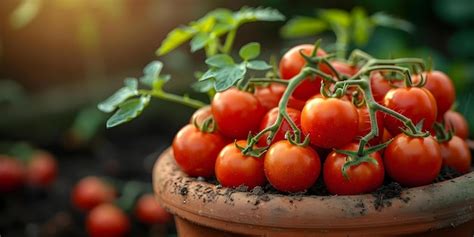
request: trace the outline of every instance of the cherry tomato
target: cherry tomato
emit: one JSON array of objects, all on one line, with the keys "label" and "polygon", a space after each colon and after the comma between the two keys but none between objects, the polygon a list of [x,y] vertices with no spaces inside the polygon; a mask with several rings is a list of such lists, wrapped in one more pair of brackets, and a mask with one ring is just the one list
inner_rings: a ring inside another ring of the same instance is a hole
[{"label": "cherry tomato", "polygon": [[309,134],[311,139],[311,143],[319,147],[326,148],[337,148],[349,143],[354,139],[357,133],[359,117],[356,107],[351,102],[333,98],[319,98],[317,97],[308,101],[303,109],[301,116],[301,124],[304,134]]},{"label": "cherry tomato", "polygon": [[391,86],[389,81],[384,79],[383,75],[379,72],[373,72],[372,74],[371,72],[370,82],[372,94],[376,102],[381,103],[383,102],[384,98],[388,91],[392,89],[393,87]]},{"label": "cherry tomato", "polygon": [[[356,136],[357,140],[358,140],[368,134],[371,130],[371,125],[370,116],[368,112],[367,107],[363,106],[365,107],[358,108],[359,121],[358,125],[358,131]],[[382,139],[383,135],[384,127],[383,122],[384,120],[383,113],[377,111],[376,114],[377,127],[378,127],[379,134],[371,140],[368,142],[372,145],[375,145],[380,143]]]},{"label": "cherry tomato", "polygon": [[154,198],[153,194],[145,194],[139,198],[136,204],[135,209],[135,214],[140,221],[146,224],[165,224],[171,221],[172,215],[165,210]]},{"label": "cherry tomato", "polygon": [[[388,108],[393,110],[411,119],[415,125],[423,120],[423,131],[428,131],[432,130],[433,125],[436,120],[437,112],[436,102],[430,92],[423,88],[412,87],[410,88],[398,88],[390,90],[386,95],[384,99],[384,105]],[[397,135],[402,131],[399,129],[405,127],[399,120],[385,113],[384,125],[392,135]]]},{"label": "cherry tomato", "polygon": [[58,168],[57,162],[55,158],[49,153],[44,151],[36,151],[33,155],[27,165],[27,179],[29,184],[33,186],[45,187],[51,185],[55,180],[57,176]]},{"label": "cherry tomato", "polygon": [[403,133],[401,133],[395,137],[393,141],[386,147],[384,154],[384,163],[387,174],[394,180],[405,186],[412,187],[429,184],[435,180],[440,171],[442,163],[441,150],[436,140],[432,136],[424,137],[410,137]]},{"label": "cherry tomato", "polygon": [[299,192],[304,191],[313,185],[319,176],[321,168],[320,160],[318,155],[310,146],[304,147],[291,144],[288,140],[282,140],[272,145],[267,152],[264,159],[264,168],[265,174],[269,182],[277,190],[285,192]]},{"label": "cherry tomato", "polygon": [[[221,150],[215,164],[215,169],[216,177],[220,184],[225,187],[237,187],[241,185],[244,185],[251,189],[255,187],[264,185],[266,181],[264,170],[263,158],[259,158],[250,156],[244,156],[234,143],[230,143]],[[241,147],[246,147],[246,141],[242,140],[236,142]]]},{"label": "cherry tomato", "polygon": [[86,227],[88,234],[92,237],[118,237],[125,236],[129,232],[130,228],[130,222],[126,214],[120,209],[116,206],[112,204],[108,203],[104,203],[94,208],[89,214],[86,219]]},{"label": "cherry tomato", "polygon": [[0,155],[0,192],[4,193],[13,191],[19,188],[23,185],[25,177],[25,170],[22,163],[18,160],[4,155]]},{"label": "cherry tomato", "polygon": [[212,113],[219,130],[222,134],[230,138],[244,139],[248,136],[249,132],[257,132],[261,121],[266,112],[265,109],[254,95],[246,92],[240,91],[234,88],[216,94],[212,102]]},{"label": "cherry tomato", "polygon": [[194,125],[195,121],[198,126],[202,126],[203,122],[210,117],[212,117],[211,106],[205,106],[195,111],[191,117],[189,123]]},{"label": "cherry tomato", "polygon": [[199,131],[194,125],[188,124],[177,133],[172,144],[173,152],[176,162],[185,173],[191,176],[211,177],[214,173],[214,166],[217,156],[226,143],[223,137],[217,133],[207,133]]},{"label": "cherry tomato", "polygon": [[284,92],[285,92],[286,86],[279,84],[273,83],[267,86],[257,86],[254,93],[255,97],[259,100],[260,103],[267,111],[272,109],[278,106],[280,100]]},{"label": "cherry tomato", "polygon": [[[331,64],[336,71],[337,71],[341,74],[345,75],[349,77],[355,75],[357,72],[357,68],[346,63],[341,61],[332,61]],[[328,67],[325,64],[324,68],[322,65],[321,67],[322,71],[330,75],[333,75],[334,77],[334,72]]]},{"label": "cherry tomato", "polygon": [[448,110],[444,115],[444,121],[447,129],[450,130],[454,130],[455,135],[465,140],[469,137],[469,128],[467,120],[465,119],[463,115],[455,111]]},{"label": "cherry tomato", "polygon": [[292,96],[291,95],[288,101],[287,107],[295,109],[301,111],[306,103],[306,101],[305,100],[301,100],[297,99]]},{"label": "cherry tomato", "polygon": [[[274,124],[279,114],[279,108],[274,108],[267,113],[263,119],[260,126],[260,131]],[[288,131],[292,131],[291,127],[287,121],[283,119],[283,121],[280,127],[275,135],[273,140],[271,144],[273,144],[278,141],[285,139],[285,133]],[[300,120],[301,112],[295,109],[287,108],[287,112],[292,121],[297,125],[297,127],[301,129]],[[261,138],[258,143],[261,146],[267,146],[267,140],[269,133],[265,133]]]},{"label": "cherry tomato", "polygon": [[[304,44],[293,47],[285,53],[280,62],[279,66],[280,74],[282,79],[290,79],[297,75],[302,69],[306,63],[305,59],[299,54],[301,50],[303,54],[310,56],[314,50],[314,46],[309,44]],[[316,94],[320,93],[321,82],[321,78],[317,77],[312,80],[308,78],[301,83],[294,91],[293,95],[296,99],[305,100]],[[323,49],[318,49],[317,56],[323,56],[327,54]]]},{"label": "cherry tomato", "polygon": [[[377,163],[363,162],[357,165],[352,166],[346,170],[347,178],[342,174],[342,168],[346,162],[348,162],[350,158],[333,150],[327,157],[323,166],[323,174],[326,187],[330,193],[340,195],[352,195],[370,192],[375,190],[383,184],[384,178],[384,168],[382,159],[379,153],[375,152],[369,155]],[[358,144],[352,143],[343,147],[342,150],[357,151],[358,149]]]},{"label": "cherry tomato", "polygon": [[112,202],[115,198],[115,189],[107,183],[103,181],[99,178],[94,176],[90,176],[83,178],[77,183],[72,191],[71,195],[74,206],[82,210],[90,210],[100,204]]},{"label": "cherry tomato", "polygon": [[460,173],[463,174],[470,172],[471,168],[471,154],[468,146],[466,142],[462,139],[457,136],[453,136],[452,139],[446,142],[440,143],[441,153],[443,160],[443,166],[451,167]]},{"label": "cherry tomato", "polygon": [[[429,90],[435,99],[437,105],[438,117],[438,121],[441,121],[445,112],[449,110],[452,106],[454,102],[455,98],[455,89],[453,84],[451,80],[447,75],[440,71],[433,71],[422,74],[426,79],[426,83],[424,87]],[[413,76],[413,81],[415,82],[420,80],[420,75]]]}]

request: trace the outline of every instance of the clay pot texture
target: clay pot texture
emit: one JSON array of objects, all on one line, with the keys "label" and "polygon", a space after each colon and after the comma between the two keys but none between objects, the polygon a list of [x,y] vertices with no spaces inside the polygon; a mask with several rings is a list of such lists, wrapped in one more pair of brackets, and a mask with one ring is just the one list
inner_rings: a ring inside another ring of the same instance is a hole
[{"label": "clay pot texture", "polygon": [[388,236],[413,234],[417,236],[474,236],[474,173],[469,173],[457,178],[425,186],[403,190],[400,198],[391,199],[390,204],[378,209],[374,206],[376,198],[372,194],[349,196],[296,196],[277,194],[257,194],[225,188],[189,177],[178,168],[172,156],[172,152],[169,148],[161,156],[155,165],[153,173],[153,182],[155,195],[158,201],[175,216],[179,237],[250,236],[280,237],[285,236]]}]

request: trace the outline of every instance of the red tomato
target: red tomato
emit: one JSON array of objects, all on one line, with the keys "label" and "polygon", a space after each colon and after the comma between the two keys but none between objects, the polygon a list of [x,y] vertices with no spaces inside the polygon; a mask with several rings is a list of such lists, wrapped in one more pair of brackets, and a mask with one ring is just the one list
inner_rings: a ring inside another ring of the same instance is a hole
[{"label": "red tomato", "polygon": [[306,103],[306,102],[307,101],[303,100],[296,99],[292,96],[291,95],[288,101],[287,107],[295,109],[301,111]]},{"label": "red tomato", "polygon": [[355,138],[358,130],[358,113],[356,107],[351,102],[333,98],[318,98],[318,97],[308,101],[303,109],[301,116],[301,124],[304,134],[309,134],[311,139],[311,143],[319,147],[326,148],[337,148],[347,144]]},{"label": "red tomato", "polygon": [[[455,89],[453,84],[451,80],[447,75],[440,71],[432,71],[427,73],[426,72],[422,75],[426,78],[426,83],[424,87],[429,90],[435,99],[437,105],[438,117],[438,121],[441,121],[445,112],[449,110],[452,106],[455,100]],[[413,76],[413,81],[416,82],[420,80],[420,76],[418,75]]]},{"label": "red tomato", "polygon": [[373,72],[370,77],[370,81],[371,91],[374,98],[377,103],[383,103],[385,95],[392,89],[395,88],[404,87],[404,82],[402,81],[395,81],[391,82],[387,81],[381,72]]},{"label": "red tomato", "polygon": [[[306,62],[300,54],[300,50],[304,54],[310,56],[314,50],[314,46],[309,44],[303,44],[292,48],[284,54],[280,62],[279,66],[280,74],[282,79],[290,79],[297,75],[302,69],[305,66]],[[308,78],[301,83],[295,90],[292,95],[297,99],[306,100],[312,96],[320,92],[321,82],[321,78],[316,76],[312,81]],[[323,56],[327,54],[323,49],[318,49],[317,56]]]},{"label": "red tomato", "polygon": [[140,221],[146,224],[165,224],[171,221],[172,215],[166,211],[163,207],[161,207],[152,194],[145,194],[139,198],[136,204],[135,209],[135,214]]},{"label": "red tomato", "polygon": [[446,142],[440,143],[441,153],[443,160],[443,166],[451,167],[460,173],[463,174],[470,172],[471,168],[471,154],[468,146],[466,142],[462,139],[457,136],[453,136],[451,140]]},{"label": "red tomato", "polygon": [[74,206],[82,210],[90,210],[100,204],[112,202],[115,198],[115,189],[107,183],[103,181],[99,178],[94,176],[90,176],[83,178],[77,183],[72,191],[71,195]]},{"label": "red tomato", "polygon": [[[354,67],[349,64],[346,63],[341,61],[332,61],[331,64],[334,68],[334,69],[340,73],[349,77],[355,75],[357,72],[357,68]],[[334,75],[333,71],[328,67],[326,66],[322,67],[321,67],[323,72],[324,72],[330,75]]]},{"label": "red tomato", "polygon": [[33,155],[28,163],[27,168],[27,179],[29,184],[34,186],[45,187],[51,185],[55,180],[57,176],[58,169],[56,160],[50,153],[43,151],[36,151]]},{"label": "red tomato", "polygon": [[387,174],[394,180],[405,186],[412,187],[429,184],[435,180],[440,171],[442,163],[441,150],[436,140],[432,136],[424,137],[410,137],[403,133],[401,133],[395,137],[393,141],[386,147],[384,154],[384,163]]},{"label": "red tomato", "polygon": [[[356,136],[357,140],[358,140],[368,134],[371,130],[371,125],[370,116],[368,112],[367,107],[363,106],[365,107],[358,108],[359,121],[358,125],[358,131]],[[383,122],[384,118],[382,113],[378,111],[376,113],[376,117],[378,128],[379,134],[371,140],[368,142],[372,145],[375,145],[380,143],[382,139],[383,135],[384,127]]]},{"label": "red tomato", "polygon": [[126,214],[120,209],[116,206],[108,203],[104,203],[94,208],[89,214],[86,219],[86,228],[89,236],[94,237],[118,237],[125,236],[129,232],[130,228],[130,222]]},{"label": "red tomato", "polygon": [[3,193],[14,191],[23,185],[25,176],[25,171],[22,163],[18,160],[4,155],[0,155],[0,192]]},{"label": "red tomato", "polygon": [[217,156],[226,143],[223,137],[216,133],[205,133],[198,130],[194,125],[188,124],[177,133],[173,141],[172,145],[174,157],[177,163],[185,173],[191,176],[211,177],[214,173],[214,166]]},{"label": "red tomato", "polygon": [[[272,125],[277,119],[279,113],[279,109],[278,108],[274,108],[267,113],[263,119],[260,126],[260,131]],[[273,144],[278,141],[286,139],[285,138],[285,133],[288,131],[292,131],[291,127],[287,121],[283,119],[283,121],[280,127],[275,135],[273,140],[271,144]],[[295,109],[289,108],[287,108],[287,112],[293,122],[301,129],[300,120],[301,112]],[[269,133],[265,133],[261,138],[258,143],[261,147],[267,146],[267,140]]]},{"label": "red tomato", "polygon": [[[388,108],[393,110],[409,118],[416,125],[423,119],[423,131],[427,131],[432,130],[433,125],[436,120],[437,112],[436,102],[430,92],[423,88],[412,87],[410,88],[399,88],[390,90],[386,95],[384,99],[384,105]],[[384,125],[392,135],[397,135],[402,131],[399,129],[405,127],[399,120],[385,113]]]},{"label": "red tomato", "polygon": [[[351,167],[346,170],[348,178],[343,177],[342,168],[346,162],[348,162],[350,158],[333,150],[327,157],[324,163],[323,168],[324,181],[329,192],[333,194],[342,195],[352,195],[370,192],[375,190],[383,184],[384,178],[384,168],[382,158],[378,152],[370,153],[370,157],[376,160],[378,164],[367,162],[363,162],[357,165]],[[352,143],[343,147],[342,150],[357,151],[358,149],[358,144]]]},{"label": "red tomato", "polygon": [[222,134],[230,138],[244,139],[248,137],[249,132],[257,132],[261,121],[266,112],[265,109],[254,95],[246,92],[240,91],[234,88],[216,94],[212,102],[212,113],[219,130]]},{"label": "red tomato", "polygon": [[258,99],[260,103],[267,111],[278,106],[280,100],[286,89],[286,86],[280,84],[274,83],[271,84],[267,86],[256,86],[254,94],[257,99]]},{"label": "red tomato", "polygon": [[[225,187],[237,187],[241,185],[244,185],[251,189],[255,187],[264,185],[266,180],[263,165],[263,158],[259,158],[250,156],[244,156],[234,143],[230,143],[221,150],[215,164],[215,169],[216,177],[220,184]],[[242,147],[246,146],[246,141],[242,140],[236,142],[237,144]]]},{"label": "red tomato", "polygon": [[264,159],[264,169],[267,179],[274,188],[280,191],[287,192],[299,192],[304,191],[313,185],[319,176],[321,168],[320,160],[318,155],[310,146],[304,147],[298,146],[291,144],[288,140],[283,140],[272,145],[267,152]]},{"label": "red tomato", "polygon": [[203,122],[207,119],[212,116],[211,107],[212,106],[205,106],[195,111],[191,117],[190,121],[190,124],[194,124],[194,122],[195,120],[198,126],[202,126]]},{"label": "red tomato", "polygon": [[465,140],[469,137],[469,128],[467,120],[465,119],[463,115],[455,111],[448,110],[444,115],[444,121],[447,129],[450,130],[454,130],[455,135]]}]

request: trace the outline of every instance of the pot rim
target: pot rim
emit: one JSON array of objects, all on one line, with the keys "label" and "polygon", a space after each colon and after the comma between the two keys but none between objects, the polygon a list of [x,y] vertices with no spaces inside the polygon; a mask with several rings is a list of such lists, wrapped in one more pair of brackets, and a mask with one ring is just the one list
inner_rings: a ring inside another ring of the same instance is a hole
[{"label": "pot rim", "polygon": [[391,199],[389,205],[377,210],[373,207],[376,197],[369,194],[346,196],[304,196],[300,197],[278,194],[267,194],[260,196],[247,192],[236,192],[235,189],[221,188],[215,185],[189,177],[179,169],[174,160],[171,148],[169,148],[162,153],[153,170],[153,184],[156,197],[162,205],[173,213],[179,216],[197,223],[213,227],[220,226],[236,225],[236,228],[253,226],[255,227],[317,229],[322,232],[337,229],[356,229],[360,230],[369,228],[386,229],[387,233],[403,229],[400,233],[411,233],[416,230],[424,230],[437,229],[462,224],[474,218],[473,206],[474,202],[474,172],[446,181],[414,188],[404,189],[400,198]]}]

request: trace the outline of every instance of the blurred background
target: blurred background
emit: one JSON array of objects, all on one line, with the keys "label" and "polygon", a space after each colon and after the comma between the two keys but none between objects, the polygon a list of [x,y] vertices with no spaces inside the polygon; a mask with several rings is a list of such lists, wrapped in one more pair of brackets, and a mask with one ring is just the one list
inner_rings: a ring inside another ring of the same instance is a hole
[{"label": "blurred background", "polygon": [[[289,19],[293,16],[314,16],[316,8],[337,8],[349,10],[356,6],[362,6],[369,14],[380,11],[405,19],[416,27],[412,33],[386,28],[377,28],[363,49],[377,57],[413,57],[432,58],[435,68],[446,72],[454,81],[457,92],[457,108],[470,122],[470,134],[474,134],[474,108],[472,104],[474,84],[474,2],[469,0],[402,1],[396,0],[385,1],[369,0],[348,1],[247,0],[224,1],[204,0],[1,0],[0,5],[0,148],[3,153],[21,141],[54,154],[59,164],[58,177],[51,187],[40,190],[22,190],[18,193],[3,195],[0,199],[0,236],[84,236],[84,215],[69,204],[71,187],[83,176],[92,175],[113,177],[119,180],[135,180],[151,183],[151,168],[159,153],[169,146],[176,131],[187,122],[193,110],[179,105],[155,100],[137,120],[107,131],[104,124],[109,115],[99,112],[97,105],[122,85],[123,79],[128,76],[139,77],[144,66],[157,58],[154,52],[169,31],[178,26],[203,16],[210,10],[221,7],[237,10],[244,6],[262,6],[277,8]],[[191,55],[188,44],[159,59],[165,63],[164,71],[173,77],[164,89],[171,92],[205,98],[192,92],[189,86],[195,79],[192,72],[205,69],[202,51]],[[278,33],[284,22],[269,22],[244,25],[239,31],[235,49],[250,41],[261,42],[264,59],[272,54],[279,56],[289,47],[302,42],[313,43],[317,37],[283,40]],[[149,227],[133,222],[132,236],[174,236],[175,232],[172,223],[159,227]],[[326,42],[334,42],[334,35],[330,32],[319,35]]]}]

